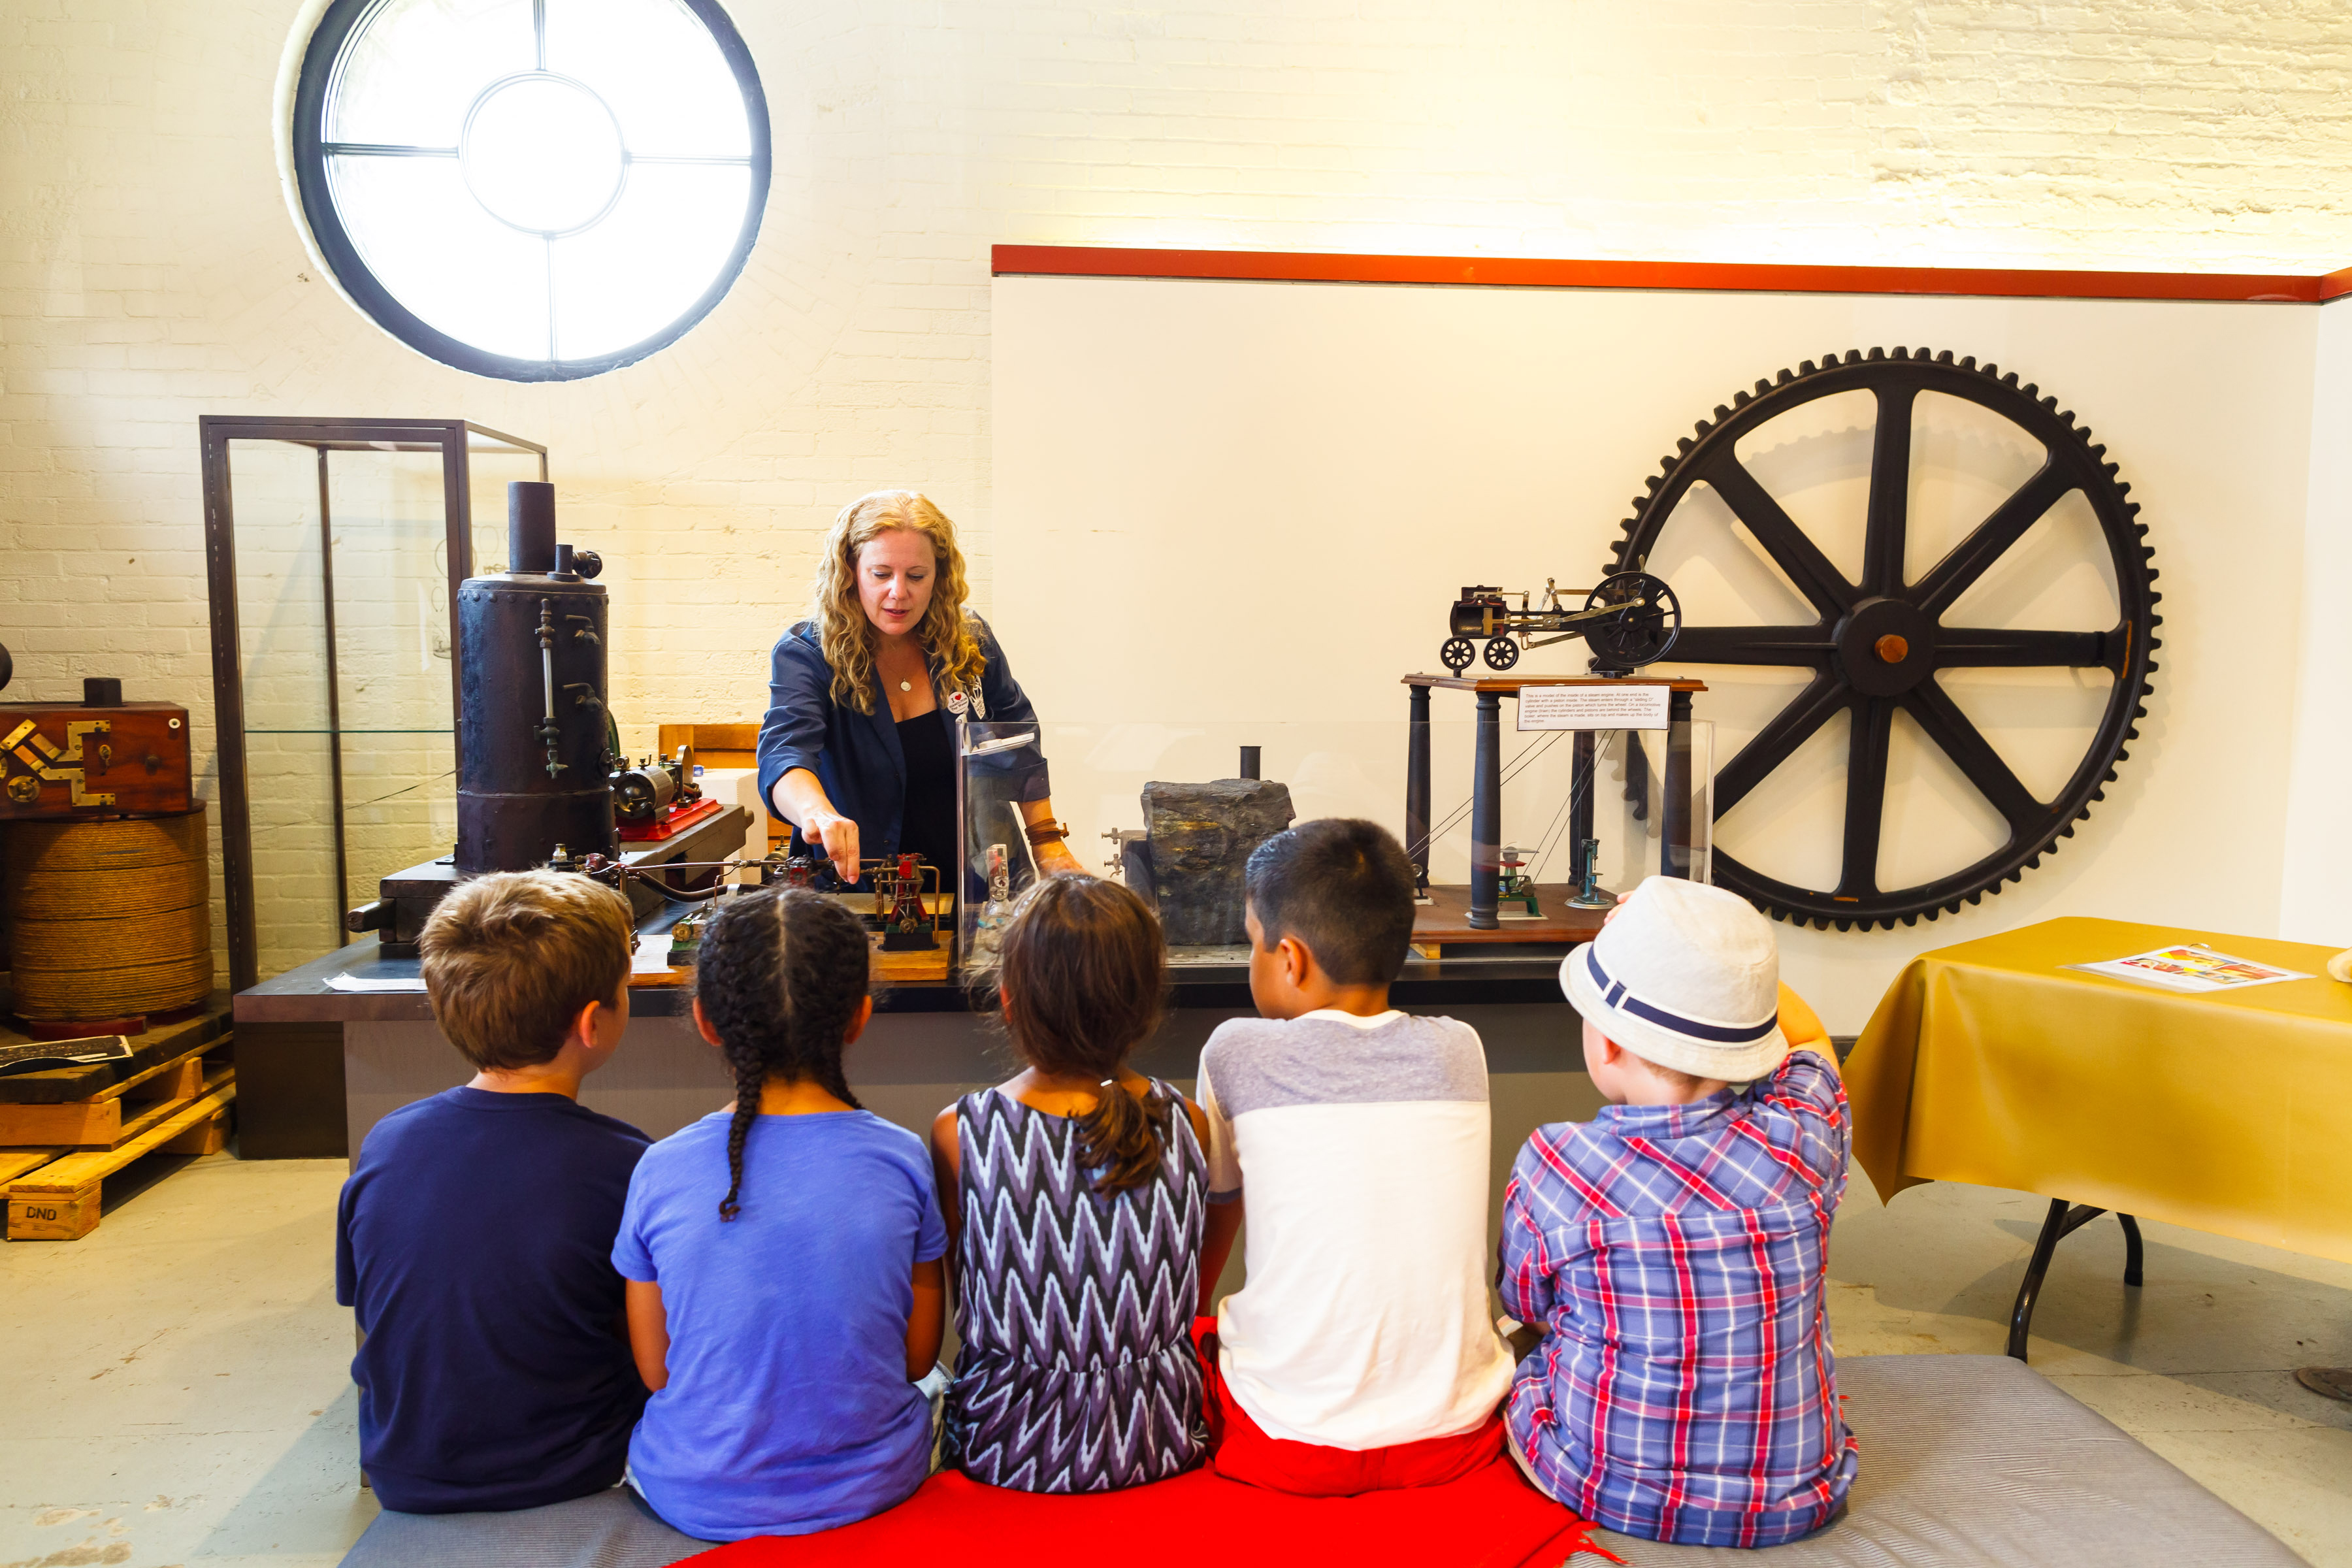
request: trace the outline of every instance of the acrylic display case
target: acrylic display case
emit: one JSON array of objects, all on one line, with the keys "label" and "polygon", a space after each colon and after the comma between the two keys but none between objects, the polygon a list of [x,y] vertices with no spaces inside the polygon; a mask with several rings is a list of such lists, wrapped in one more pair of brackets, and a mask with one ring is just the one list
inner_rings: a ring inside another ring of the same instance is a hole
[{"label": "acrylic display case", "polygon": [[[1414,943],[1420,958],[1456,963],[1517,962],[1587,939],[1603,912],[1572,908],[1580,869],[1571,831],[1595,842],[1592,880],[1613,895],[1656,873],[1708,879],[1714,731],[1704,720],[1672,730],[1507,733],[1499,750],[1499,838],[1483,852],[1474,838],[1477,723],[1467,712],[1432,720],[1417,733],[1407,722],[1287,721],[1174,723],[1110,720],[961,725],[962,851],[958,956],[966,973],[991,962],[997,925],[1038,872],[1021,828],[1018,802],[1045,795],[1069,830],[1069,847],[1088,869],[1124,880],[1160,904],[1160,871],[1144,803],[1146,785],[1237,782],[1254,766],[1259,784],[1283,786],[1292,821],[1328,816],[1367,817],[1398,835],[1427,878],[1429,900],[1419,907]],[[1203,820],[1185,824],[1184,856],[1236,870],[1265,823]],[[1227,942],[1184,942],[1163,904],[1175,972],[1244,964],[1248,949],[1236,928]],[[1498,918],[1491,930],[1470,931],[1464,919],[1475,874],[1482,863],[1496,875]],[[1421,800],[1428,827],[1408,836],[1410,783],[1417,769],[1427,780]],[[1234,817],[1247,816],[1231,802],[1271,790],[1219,792]]]}]

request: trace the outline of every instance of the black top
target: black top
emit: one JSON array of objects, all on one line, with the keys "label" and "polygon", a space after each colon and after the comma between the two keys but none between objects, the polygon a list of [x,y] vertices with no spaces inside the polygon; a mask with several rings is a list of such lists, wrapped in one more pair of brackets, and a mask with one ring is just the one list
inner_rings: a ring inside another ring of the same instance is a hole
[{"label": "black top", "polygon": [[610,1258],[632,1174],[648,1142],[639,1131],[553,1093],[498,1093],[461,1086],[392,1111],[369,1132],[338,1205],[337,1300],[355,1308],[364,1341],[352,1366],[359,1394],[361,1458],[383,1508],[415,1513],[524,1510],[604,1490],[621,1479],[631,1433],[646,1398],[628,1347],[614,1328],[623,1312],[623,1283]]},{"label": "black top", "polygon": [[896,728],[906,766],[906,790],[898,842],[899,851],[916,853],[939,870],[939,886],[946,888],[956,870],[956,786],[952,742],[943,719],[936,710],[898,722]]}]

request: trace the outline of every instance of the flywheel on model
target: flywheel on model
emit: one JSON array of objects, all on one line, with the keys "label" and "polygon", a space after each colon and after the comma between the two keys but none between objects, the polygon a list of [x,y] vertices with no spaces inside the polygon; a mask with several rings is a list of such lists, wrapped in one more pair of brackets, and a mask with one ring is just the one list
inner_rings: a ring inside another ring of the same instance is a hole
[{"label": "flywheel on model", "polygon": [[[2021,878],[2090,813],[2137,732],[2157,641],[2152,551],[2116,466],[2053,397],[1975,360],[1897,348],[1846,353],[1757,383],[1680,442],[1625,524],[1610,571],[1645,571],[1662,531],[1694,486],[1708,486],[1817,617],[1807,625],[1708,626],[1691,614],[1672,646],[1674,664],[1801,667],[1810,681],[1715,773],[1714,814],[1720,820],[1843,711],[1850,717],[1838,868],[1832,886],[1805,886],[1760,873],[1716,845],[1712,879],[1782,918],[1844,930],[1937,918]],[[1859,390],[1876,401],[1858,578],[1851,578],[1743,462],[1738,444],[1762,425],[1814,400]],[[1965,400],[2016,426],[2043,449],[2040,468],[1918,576],[1905,570],[1913,484],[1913,414],[1923,392]],[[2088,505],[2112,575],[2117,618],[2095,631],[1993,627],[1955,623],[1953,608],[2047,514],[2077,491]],[[2113,679],[2086,750],[2051,798],[2041,798],[2026,784],[1938,679],[1941,671],[1989,667],[2104,669]],[[1898,710],[1907,716],[1996,813],[2006,841],[1965,867],[1911,886],[1879,886],[1891,731]]]}]

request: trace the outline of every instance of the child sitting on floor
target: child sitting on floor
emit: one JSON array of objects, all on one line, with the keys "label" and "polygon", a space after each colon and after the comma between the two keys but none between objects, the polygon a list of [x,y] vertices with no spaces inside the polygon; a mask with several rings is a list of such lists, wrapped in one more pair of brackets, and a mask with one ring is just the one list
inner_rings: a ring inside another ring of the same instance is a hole
[{"label": "child sitting on floor", "polygon": [[1410,1016],[1389,1006],[1387,990],[1407,958],[1413,916],[1414,874],[1398,841],[1370,822],[1327,818],[1299,825],[1259,846],[1244,870],[1252,994],[1262,1018],[1223,1023],[1202,1048],[1197,1089],[1210,1125],[1211,1214],[1201,1268],[1203,1310],[1247,1205],[1246,1287],[1224,1300],[1216,1320],[1206,1395],[1217,1472],[1271,1489],[1313,1496],[1444,1483],[1502,1458],[1499,1403],[1509,1385],[1512,1360],[1489,1320],[1486,1277],[1490,1132],[1486,1061],[1476,1031],[1453,1019]]},{"label": "child sitting on floor", "polygon": [[[1521,1366],[1507,1411],[1512,1453],[1538,1487],[1587,1519],[1628,1535],[1693,1545],[1762,1548],[1806,1535],[1836,1514],[1856,1473],[1857,1449],[1839,1410],[1824,1302],[1827,1235],[1846,1179],[1851,1128],[1833,1055],[1809,1009],[1778,984],[1777,946],[1766,918],[1732,893],[1681,879],[1652,878],[1620,905],[1599,937],[1564,960],[1561,984],[1582,1018],[1584,1061],[1607,1106],[1591,1121],[1538,1127],[1517,1159],[1504,1203],[1499,1286],[1504,1310],[1542,1335]],[[1806,1042],[1790,1050],[1783,1027]]]},{"label": "child sitting on floor", "polygon": [[1205,1119],[1168,1084],[1134,1072],[1126,1058],[1159,1025],[1166,976],[1165,948],[1157,917],[1137,894],[1116,883],[1066,874],[1040,880],[1023,899],[1003,933],[996,978],[1003,1016],[1023,1072],[941,1110],[931,1131],[939,1188],[956,1256],[956,1307],[961,1352],[945,1418],[945,1456],[979,1482],[1034,1492],[1098,1492],[1160,1480],[1195,1466],[1202,1454],[1200,1365],[1190,1341],[1206,1201]]},{"label": "child sitting on floor", "polygon": [[587,1495],[617,1484],[645,1394],[619,1331],[624,1287],[606,1258],[646,1138],[638,1130],[576,1104],[583,1079],[612,1058],[626,1025],[633,934],[628,907],[617,893],[577,876],[504,872],[466,881],[443,900],[420,932],[424,975],[440,1028],[477,1071],[469,1083],[391,1111],[369,1131],[338,1205],[337,1300],[354,1308],[363,1341],[352,1366],[360,1392],[361,1462],[383,1508],[415,1514],[522,1510]]},{"label": "child sitting on floor", "polygon": [[915,1382],[932,1371],[942,1338],[944,1231],[921,1139],[860,1109],[843,1075],[843,1054],[870,1019],[868,939],[856,915],[819,893],[783,890],[744,894],[725,902],[700,942],[692,1016],[704,1039],[719,1047],[736,1083],[736,1101],[653,1146],[637,1168],[612,1259],[627,1282],[629,1338],[651,1396],[629,1446],[630,1480],[651,1509],[676,1530],[708,1541],[809,1533],[866,1518],[907,1499],[928,1475],[933,1441],[929,1401]]}]

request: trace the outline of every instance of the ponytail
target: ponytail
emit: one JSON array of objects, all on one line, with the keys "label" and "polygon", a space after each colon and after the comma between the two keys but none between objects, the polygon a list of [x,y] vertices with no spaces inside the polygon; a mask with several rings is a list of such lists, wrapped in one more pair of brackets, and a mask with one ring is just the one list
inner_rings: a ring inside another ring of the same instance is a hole
[{"label": "ponytail", "polygon": [[1161,1167],[1170,1133],[1171,1110],[1164,1096],[1137,1097],[1118,1083],[1129,1054],[1160,1023],[1166,983],[1166,949],[1156,915],[1137,894],[1121,885],[1082,875],[1064,874],[1040,879],[1022,897],[1003,935],[995,977],[1004,995],[1008,1028],[1016,1052],[1027,1064],[1048,1072],[1102,1080],[1096,1108],[1076,1120],[1082,1155],[1096,1173],[1095,1191],[1108,1195],[1147,1184]]},{"label": "ponytail", "polygon": [[718,1209],[722,1222],[740,1215],[746,1144],[767,1081],[814,1081],[847,1105],[860,1109],[842,1070],[845,1037],[868,985],[869,948],[858,918],[831,900],[803,889],[743,893],[725,901],[705,931],[697,960],[695,994],[719,1039],[737,1091],[728,1140],[730,1186]]},{"label": "ponytail", "polygon": [[1114,1078],[1103,1079],[1096,1108],[1077,1119],[1082,1158],[1087,1166],[1097,1171],[1095,1191],[1108,1195],[1150,1184],[1163,1161],[1170,1130],[1171,1109],[1164,1096],[1137,1097]]}]

